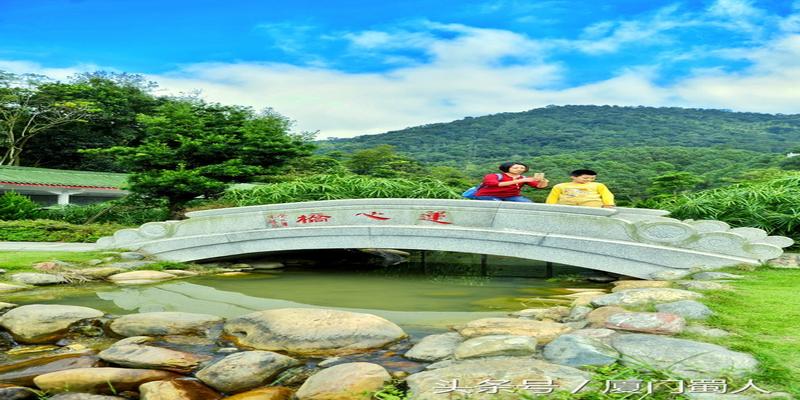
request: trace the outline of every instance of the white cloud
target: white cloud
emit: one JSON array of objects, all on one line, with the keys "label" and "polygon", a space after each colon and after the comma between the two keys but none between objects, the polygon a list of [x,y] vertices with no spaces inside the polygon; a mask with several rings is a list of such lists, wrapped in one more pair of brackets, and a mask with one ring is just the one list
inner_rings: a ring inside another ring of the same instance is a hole
[{"label": "white cloud", "polygon": [[[400,129],[410,126],[500,112],[520,111],[551,104],[604,104],[722,108],[745,111],[797,113],[800,100],[800,35],[788,35],[756,48],[730,50],[726,56],[752,63],[749,68],[736,72],[713,69],[698,70],[669,84],[659,84],[659,70],[657,66],[626,68],[610,79],[554,90],[564,72],[563,65],[541,61],[541,43],[514,33],[461,26],[441,25],[462,33],[455,38],[433,40],[427,50],[433,56],[428,63],[397,68],[384,73],[351,73],[325,68],[302,67],[283,64],[197,64],[168,75],[148,77],[175,92],[201,88],[208,100],[259,107],[268,106],[297,121],[297,129],[321,132],[321,137],[334,136],[342,137]],[[520,57],[521,63],[505,65],[498,62],[507,57]]]},{"label": "white cloud", "polygon": [[78,73],[95,71],[99,70],[112,71],[116,71],[116,69],[109,67],[101,67],[95,64],[80,64],[68,67],[61,68],[45,67],[38,63],[28,61],[12,60],[0,60],[0,71],[4,71],[16,74],[21,74],[30,73],[43,75],[56,80],[66,80],[70,77]]},{"label": "white cloud", "polygon": [[674,87],[675,93],[689,105],[707,107],[729,108],[736,110],[764,112],[798,113],[800,101],[800,41],[800,35],[789,35],[772,41],[764,47],[742,51],[739,56],[750,61],[754,64],[743,72],[727,73],[711,70],[698,71],[695,75],[684,79]]},{"label": "white cloud", "polygon": [[[478,28],[464,25],[417,21],[400,29],[386,31],[372,30],[331,35],[328,40],[346,40],[350,51],[381,58],[385,64],[395,66],[383,72],[348,72],[332,67],[333,63],[294,65],[283,63],[201,63],[189,65],[168,73],[146,77],[159,83],[163,93],[176,94],[201,89],[206,100],[230,104],[248,105],[257,108],[271,107],[297,122],[296,130],[321,131],[320,137],[334,136],[343,137],[401,129],[405,127],[501,112],[521,111],[550,104],[601,104],[724,108],[742,111],[797,113],[800,94],[800,36],[786,29],[777,32],[773,38],[745,48],[674,50],[655,56],[652,65],[631,65],[612,73],[610,78],[579,85],[565,86],[568,66],[551,59],[556,46],[565,46],[578,51],[597,54],[619,51],[629,44],[645,41],[669,41],[668,32],[682,27],[707,25],[714,21],[763,18],[744,1],[720,0],[701,17],[682,13],[675,7],[664,8],[639,21],[607,21],[588,27],[579,40],[542,40],[506,30]],[[671,83],[662,83],[661,63],[679,60],[684,63],[703,53],[750,64],[747,68],[732,72],[722,68],[698,69],[683,77],[672,77]],[[93,69],[91,64],[53,70],[22,61],[0,61],[0,68],[14,72],[36,72],[58,78]],[[428,59],[409,58],[403,51],[424,52]],[[784,27],[791,27],[797,16],[783,17]]]}]

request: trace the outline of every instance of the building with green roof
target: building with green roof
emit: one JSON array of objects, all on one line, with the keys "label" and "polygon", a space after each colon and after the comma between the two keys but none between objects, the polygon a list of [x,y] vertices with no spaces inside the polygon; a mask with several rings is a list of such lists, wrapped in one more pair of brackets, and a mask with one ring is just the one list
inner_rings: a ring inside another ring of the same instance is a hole
[{"label": "building with green roof", "polygon": [[129,193],[124,189],[128,174],[103,172],[60,170],[28,167],[6,166],[0,166],[0,194],[11,191],[26,195],[36,202],[46,206],[52,205],[87,204],[106,201],[121,197]]}]

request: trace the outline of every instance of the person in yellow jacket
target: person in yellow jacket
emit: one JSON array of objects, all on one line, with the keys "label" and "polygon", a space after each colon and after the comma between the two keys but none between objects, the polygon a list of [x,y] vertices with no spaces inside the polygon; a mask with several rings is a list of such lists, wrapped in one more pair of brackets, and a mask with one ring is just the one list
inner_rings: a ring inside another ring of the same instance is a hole
[{"label": "person in yellow jacket", "polygon": [[602,183],[595,182],[597,174],[595,171],[584,169],[578,169],[570,173],[571,182],[557,184],[552,189],[546,200],[547,204],[577,205],[581,206],[610,208],[615,206],[614,200],[614,196],[608,188]]}]

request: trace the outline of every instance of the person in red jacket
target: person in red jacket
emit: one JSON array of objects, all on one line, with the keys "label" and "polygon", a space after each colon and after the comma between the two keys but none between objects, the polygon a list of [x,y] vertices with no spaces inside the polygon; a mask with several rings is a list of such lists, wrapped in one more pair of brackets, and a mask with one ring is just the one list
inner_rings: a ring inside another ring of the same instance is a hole
[{"label": "person in red jacket", "polygon": [[521,175],[529,170],[528,165],[518,162],[507,162],[500,165],[499,168],[504,174],[489,174],[485,176],[480,187],[476,193],[474,199],[479,200],[507,201],[516,202],[531,202],[533,201],[521,195],[521,190],[522,186],[527,185],[536,188],[544,188],[548,186],[548,180],[544,178],[544,173],[537,173],[532,177],[526,177]]}]

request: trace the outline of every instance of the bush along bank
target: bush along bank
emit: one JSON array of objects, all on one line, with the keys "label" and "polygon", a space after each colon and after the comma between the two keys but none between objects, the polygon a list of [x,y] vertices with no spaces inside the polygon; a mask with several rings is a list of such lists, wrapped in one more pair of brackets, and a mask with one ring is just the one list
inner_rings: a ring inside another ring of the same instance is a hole
[{"label": "bush along bank", "polygon": [[[225,320],[213,315],[176,312],[150,312],[115,317],[87,307],[52,305],[0,305],[5,312],[0,320],[5,358],[0,369],[0,381],[16,386],[0,387],[0,393],[37,393],[44,398],[60,392],[99,393],[128,398],[156,399],[178,391],[186,399],[246,398],[268,394],[273,399],[442,399],[532,399],[538,396],[568,399],[635,398],[645,396],[656,399],[707,398],[723,394],[732,399],[792,398],[778,383],[753,380],[763,365],[752,355],[705,341],[728,333],[702,325],[714,313],[702,302],[716,291],[731,291],[737,280],[748,279],[747,274],[699,271],[687,276],[664,276],[658,281],[617,281],[610,293],[582,288],[561,297],[571,305],[520,310],[504,318],[478,319],[453,328],[451,332],[427,336],[415,343],[409,342],[401,327],[374,315],[322,309],[285,309],[260,311]],[[164,272],[176,280],[181,273],[165,271],[130,271],[135,272]],[[141,283],[137,277],[126,284]]]}]

